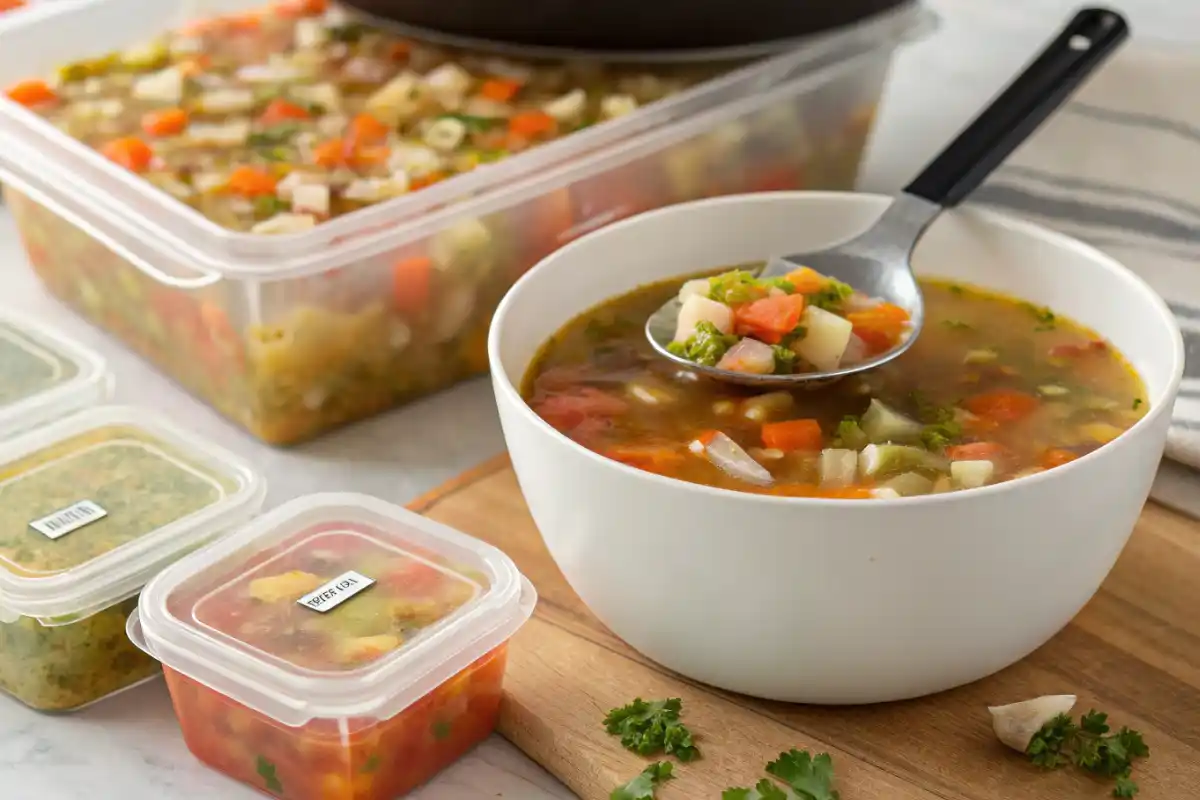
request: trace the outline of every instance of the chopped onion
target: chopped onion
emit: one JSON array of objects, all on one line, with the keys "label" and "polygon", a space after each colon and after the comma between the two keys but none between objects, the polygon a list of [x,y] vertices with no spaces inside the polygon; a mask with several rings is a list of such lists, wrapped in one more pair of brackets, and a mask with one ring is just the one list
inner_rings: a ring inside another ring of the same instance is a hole
[{"label": "chopped onion", "polygon": [[880,300],[869,296],[860,292],[854,292],[845,300],[843,306],[847,313],[859,312],[869,310],[874,308],[881,304]]},{"label": "chopped onion", "polygon": [[744,338],[728,350],[715,366],[719,369],[752,374],[770,374],[774,372],[775,366],[775,355],[771,346],[750,338]]},{"label": "chopped onion", "polygon": [[704,451],[710,461],[729,476],[759,486],[770,486],[774,484],[774,478],[769,472],[726,434],[719,432],[704,446]]},{"label": "chopped onion", "polygon": [[857,452],[847,449],[826,449],[821,452],[819,466],[821,484],[823,487],[838,488],[852,484],[857,476],[859,456]]}]

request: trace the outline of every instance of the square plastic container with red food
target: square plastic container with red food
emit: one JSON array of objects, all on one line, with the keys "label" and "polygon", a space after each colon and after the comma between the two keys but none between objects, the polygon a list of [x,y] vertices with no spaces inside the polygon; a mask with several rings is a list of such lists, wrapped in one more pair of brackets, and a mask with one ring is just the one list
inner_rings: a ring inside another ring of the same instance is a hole
[{"label": "square plastic container with red food", "polygon": [[112,391],[112,376],[101,356],[31,319],[0,310],[0,440],[7,437],[107,399]]},{"label": "square plastic container with red food", "polygon": [[[847,29],[807,39],[793,50],[746,62],[721,62],[717,77],[543,144],[296,232],[267,235],[224,228],[159,187],[107,159],[19,103],[0,96],[0,177],[32,267],[50,291],[263,441],[291,445],[486,371],[486,333],[499,300],[519,277],[546,255],[584,233],[645,210],[709,196],[770,189],[852,189],[895,49],[931,28],[931,15],[914,2]],[[0,33],[0,87],[53,72],[65,63],[91,64],[178,27],[194,5],[177,0],[83,0],[39,13]],[[216,13],[249,12],[269,6],[264,0],[222,0],[205,5]],[[107,113],[108,104],[89,104],[87,113]]]},{"label": "square plastic container with red food", "polygon": [[142,587],[158,570],[242,523],[259,510],[265,495],[265,485],[251,468],[231,454],[191,435],[157,414],[142,408],[104,406],[84,411],[0,443],[0,689],[38,711],[72,711],[158,675],[158,664],[129,641],[124,630]]},{"label": "square plastic container with red food", "polygon": [[281,800],[391,800],[425,782],[495,730],[509,640],[531,615],[537,593],[508,557],[494,547],[378,499],[351,493],[307,496],[281,506],[231,536],[165,570],[147,587],[129,624],[129,638],[162,663],[188,749],[209,766]]}]

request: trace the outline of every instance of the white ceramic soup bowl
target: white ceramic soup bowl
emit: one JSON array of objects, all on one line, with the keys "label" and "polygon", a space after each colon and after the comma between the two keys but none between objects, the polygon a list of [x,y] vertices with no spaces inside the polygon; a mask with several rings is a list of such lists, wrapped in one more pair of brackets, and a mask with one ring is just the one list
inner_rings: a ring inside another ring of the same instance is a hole
[{"label": "white ceramic soup bowl", "polygon": [[781,254],[813,250],[856,234],[878,218],[889,198],[860,194],[803,192],[727,197],[672,207],[625,221],[578,240],[544,260],[516,284],[500,306],[490,333],[490,361],[504,434],[522,491],[552,556],[584,603],[617,635],[658,663],[703,683],[759,697],[806,703],[866,703],[922,696],[979,679],[1018,661],[1056,634],[1096,592],[1126,543],[1147,497],[1161,455],[1184,361],[1180,333],[1166,305],[1147,285],[1112,259],[1086,245],[1034,225],[976,210],[949,211],[928,231],[913,258],[917,271],[995,289],[1050,307],[1099,332],[1119,348],[1146,383],[1150,413],[1116,441],[1062,468],[981,489],[908,499],[863,501],[771,497],[714,489],[643,472],[596,455],[557,432],[532,412],[518,390],[539,348],[564,324],[604,300],[657,280]]}]

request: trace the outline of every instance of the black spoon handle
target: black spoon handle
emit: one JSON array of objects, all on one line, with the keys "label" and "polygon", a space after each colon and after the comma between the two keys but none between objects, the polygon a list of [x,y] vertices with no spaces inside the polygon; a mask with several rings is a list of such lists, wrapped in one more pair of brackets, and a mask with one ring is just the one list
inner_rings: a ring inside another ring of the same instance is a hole
[{"label": "black spoon handle", "polygon": [[1112,54],[1129,35],[1129,25],[1119,13],[1101,8],[1085,8],[1077,13],[1062,31],[1022,73],[906,187],[905,191],[946,208],[955,206],[976,188],[1067,99],[1084,80]]}]

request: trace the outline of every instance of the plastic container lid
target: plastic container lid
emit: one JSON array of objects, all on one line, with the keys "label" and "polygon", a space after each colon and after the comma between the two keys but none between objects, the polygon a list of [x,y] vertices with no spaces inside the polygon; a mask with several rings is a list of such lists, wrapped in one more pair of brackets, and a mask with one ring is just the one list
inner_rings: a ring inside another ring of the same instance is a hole
[{"label": "plastic container lid", "polygon": [[510,638],[529,617],[537,600],[535,590],[506,555],[494,547],[379,499],[355,494],[318,494],[294,500],[255,520],[240,531],[166,569],[148,585],[129,624],[130,638],[166,665],[285,725],[298,726],[315,719],[391,718]]},{"label": "plastic container lid", "polygon": [[158,415],[141,408],[110,406],[87,410],[0,444],[0,622],[33,616],[47,626],[68,624],[135,594],[157,570],[252,515],[261,507],[266,486],[250,467],[231,454],[194,437]]},{"label": "plastic container lid", "polygon": [[107,399],[111,392],[113,381],[104,361],[99,355],[24,317],[0,312],[0,439]]}]

